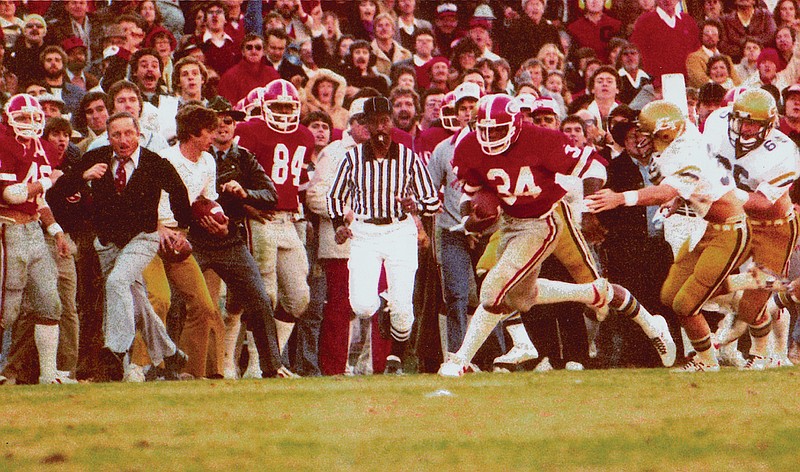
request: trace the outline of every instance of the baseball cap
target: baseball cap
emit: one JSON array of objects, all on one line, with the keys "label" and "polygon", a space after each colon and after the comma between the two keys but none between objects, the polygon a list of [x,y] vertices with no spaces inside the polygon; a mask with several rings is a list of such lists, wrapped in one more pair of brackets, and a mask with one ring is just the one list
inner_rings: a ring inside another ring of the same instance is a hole
[{"label": "baseball cap", "polygon": [[458,7],[453,3],[444,3],[436,7],[437,16],[442,16],[449,15],[456,16],[458,11]]},{"label": "baseball cap", "polygon": [[757,64],[760,65],[766,61],[770,61],[776,65],[780,64],[780,58],[778,53],[775,49],[771,48],[764,48],[760,54],[757,59]]},{"label": "baseball cap", "polygon": [[552,97],[542,96],[534,101],[534,108],[532,109],[532,113],[547,113],[558,114],[558,104]]},{"label": "baseball cap", "polygon": [[207,106],[210,109],[215,111],[220,115],[226,115],[231,116],[234,120],[239,121],[243,121],[246,115],[242,111],[233,109],[230,103],[225,99],[220,96],[216,96],[215,98],[210,101]]},{"label": "baseball cap", "polygon": [[471,98],[475,100],[479,100],[481,95],[480,89],[480,85],[470,82],[464,82],[456,87],[454,91],[455,98],[454,103],[457,106],[459,102],[463,99],[467,98]]},{"label": "baseball cap", "polygon": [[48,93],[43,93],[36,97],[36,98],[40,104],[49,103],[54,103],[58,105],[63,112],[66,106],[64,101],[56,96],[52,94]]},{"label": "baseball cap", "polygon": [[364,105],[368,98],[356,98],[351,104],[349,110],[349,119],[353,119],[358,117],[364,113]]},{"label": "baseball cap", "polygon": [[486,4],[482,4],[477,6],[472,17],[476,18],[488,20],[492,20],[496,19],[496,18],[490,6]]},{"label": "baseball cap", "polygon": [[368,97],[363,105],[365,118],[369,118],[381,114],[392,114],[392,106],[389,100],[384,97]]},{"label": "baseball cap", "polygon": [[76,36],[71,36],[66,38],[61,42],[61,46],[64,51],[68,53],[73,49],[80,47],[86,48],[84,41],[80,37]]},{"label": "baseball cap", "polygon": [[790,86],[783,89],[782,94],[782,95],[784,102],[793,94],[797,94],[800,93],[800,84],[794,84]]}]

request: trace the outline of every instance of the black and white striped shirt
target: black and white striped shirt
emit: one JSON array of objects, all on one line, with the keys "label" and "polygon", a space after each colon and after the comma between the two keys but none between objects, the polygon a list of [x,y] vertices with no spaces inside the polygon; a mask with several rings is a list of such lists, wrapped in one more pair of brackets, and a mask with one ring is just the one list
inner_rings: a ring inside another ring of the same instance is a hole
[{"label": "black and white striped shirt", "polygon": [[349,204],[357,218],[364,219],[402,218],[405,213],[398,199],[410,194],[414,195],[420,211],[427,215],[433,214],[438,210],[440,202],[428,171],[413,151],[398,143],[392,143],[387,157],[383,159],[374,158],[370,147],[360,144],[348,152],[339,166],[335,180],[327,196],[327,207],[335,228],[343,225],[346,206]]}]

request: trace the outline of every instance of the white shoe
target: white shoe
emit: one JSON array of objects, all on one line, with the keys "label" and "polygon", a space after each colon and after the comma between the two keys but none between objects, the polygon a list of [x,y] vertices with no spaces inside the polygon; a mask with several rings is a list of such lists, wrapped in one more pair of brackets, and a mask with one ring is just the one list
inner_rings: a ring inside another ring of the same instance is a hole
[{"label": "white shoe", "polygon": [[130,363],[126,368],[123,377],[123,382],[137,383],[141,383],[145,382],[145,375],[143,367]]},{"label": "white shoe", "polygon": [[795,365],[788,357],[784,356],[770,356],[768,359],[767,368],[772,368],[791,367]]},{"label": "white shoe", "polygon": [[740,368],[744,366],[747,362],[742,353],[738,350],[737,343],[732,343],[722,346],[718,350],[718,358],[720,365],[729,366]]},{"label": "white shoe", "polygon": [[300,378],[301,376],[291,371],[286,367],[285,366],[281,366],[277,371],[275,377],[278,378],[288,378],[292,379],[296,378]]},{"label": "white shoe", "polygon": [[445,360],[441,365],[438,371],[438,375],[445,377],[461,377],[466,373],[469,363],[464,359],[457,356],[456,354],[447,352]]},{"label": "white shoe", "polygon": [[590,359],[596,359],[599,353],[596,341],[592,340],[593,341],[589,342],[588,349],[588,355]]},{"label": "white shoe", "polygon": [[236,380],[238,377],[237,369],[234,367],[225,367],[223,373],[223,378],[229,380]]},{"label": "white shoe", "polygon": [[58,385],[69,384],[78,384],[78,381],[70,378],[66,376],[62,376],[56,373],[56,376],[52,378],[40,377],[39,380],[39,384],[54,384]]},{"label": "white shoe", "polygon": [[521,344],[519,345],[514,345],[506,354],[499,356],[494,359],[493,364],[502,367],[512,367],[531,360],[537,359],[539,356],[538,352],[532,344]]},{"label": "white shoe", "polygon": [[708,372],[719,372],[720,368],[719,364],[707,364],[701,361],[695,356],[688,360],[683,366],[672,369],[671,372],[676,373],[685,373]]},{"label": "white shoe", "polygon": [[263,378],[262,371],[258,368],[253,366],[249,366],[246,370],[242,375],[241,379],[259,379]]},{"label": "white shoe", "polygon": [[548,372],[554,370],[550,362],[548,357],[544,357],[534,370],[536,372]]},{"label": "white shoe", "polygon": [[767,358],[760,356],[751,354],[748,357],[746,362],[744,366],[740,367],[740,370],[755,370],[759,371],[764,370],[767,368],[769,361]]},{"label": "white shoe", "polygon": [[606,278],[599,278],[591,284],[595,293],[595,299],[589,306],[595,311],[598,322],[605,320],[609,312],[609,305],[613,298],[614,294],[612,285]]},{"label": "white shoe", "polygon": [[575,361],[568,361],[565,365],[565,370],[570,371],[582,371],[584,370],[584,366],[580,363]]},{"label": "white shoe", "polygon": [[650,338],[651,343],[661,358],[662,364],[666,367],[670,367],[674,364],[676,357],[676,345],[670,333],[668,325],[664,317],[654,314],[653,319],[652,327],[659,331],[656,337]]}]

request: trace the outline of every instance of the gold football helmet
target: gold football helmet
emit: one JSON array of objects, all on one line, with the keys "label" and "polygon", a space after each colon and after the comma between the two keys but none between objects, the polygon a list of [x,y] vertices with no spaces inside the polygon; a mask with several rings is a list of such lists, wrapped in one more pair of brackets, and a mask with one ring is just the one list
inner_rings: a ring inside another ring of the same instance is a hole
[{"label": "gold football helmet", "polygon": [[778,112],[774,97],[768,92],[762,89],[750,89],[740,94],[733,104],[731,112],[728,117],[728,136],[736,151],[738,157],[758,147],[765,141],[767,136],[777,122]]},{"label": "gold football helmet", "polygon": [[656,100],[648,104],[642,109],[638,119],[638,130],[644,138],[638,147],[645,147],[652,141],[654,151],[660,153],[685,131],[686,119],[678,106],[670,102],[663,100]]}]

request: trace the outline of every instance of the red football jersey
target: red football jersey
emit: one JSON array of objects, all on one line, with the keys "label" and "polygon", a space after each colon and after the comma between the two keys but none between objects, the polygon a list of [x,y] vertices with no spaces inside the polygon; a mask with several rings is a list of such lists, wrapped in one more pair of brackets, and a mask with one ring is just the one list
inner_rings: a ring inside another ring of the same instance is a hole
[{"label": "red football jersey", "polygon": [[483,152],[474,132],[470,132],[456,147],[453,162],[456,174],[463,183],[465,192],[471,195],[483,188],[493,189],[502,200],[501,206],[506,214],[519,218],[537,218],[548,212],[567,193],[555,180],[557,173],[569,175],[579,161],[583,151],[571,145],[568,137],[560,132],[524,123],[518,139],[510,148],[500,155],[488,155]]},{"label": "red football jersey", "polygon": [[417,135],[414,141],[414,150],[422,161],[425,166],[427,166],[433,151],[438,144],[449,137],[453,135],[453,132],[441,127],[433,127],[424,131]]},{"label": "red football jersey", "polygon": [[235,133],[240,138],[239,145],[246,148],[252,152],[274,184],[278,195],[278,200],[275,209],[281,211],[298,212],[300,203],[298,188],[309,181],[308,167],[315,149],[315,141],[311,131],[301,124],[296,131],[288,134],[279,133],[271,129],[263,120],[253,119],[237,125]]},{"label": "red football jersey", "polygon": [[[19,183],[31,183],[48,176],[52,173],[54,161],[57,155],[55,147],[49,142],[41,140],[41,147],[36,146],[35,142],[31,140],[27,148],[23,147],[15,138],[13,131],[9,128],[0,137],[0,195],[7,186]],[[39,206],[35,198],[30,199],[20,204],[10,204],[0,197],[0,207],[11,209],[32,215],[36,214]]]}]

